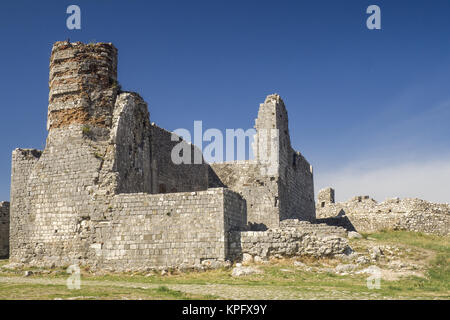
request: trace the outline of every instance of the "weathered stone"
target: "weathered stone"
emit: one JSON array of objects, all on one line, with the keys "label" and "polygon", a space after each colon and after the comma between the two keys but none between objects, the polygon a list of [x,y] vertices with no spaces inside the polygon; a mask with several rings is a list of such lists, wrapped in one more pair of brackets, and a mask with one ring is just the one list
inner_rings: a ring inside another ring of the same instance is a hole
[{"label": "weathered stone", "polygon": [[381,256],[385,255],[384,254],[380,247],[376,246],[375,246],[370,249],[370,255],[373,260],[378,260]]},{"label": "weathered stone", "polygon": [[243,254],[242,263],[250,263],[254,261],[253,256],[249,254],[245,253]]},{"label": "weathered stone", "polygon": [[[433,203],[424,200],[416,199],[402,199],[396,198],[385,200],[384,202],[378,203],[373,199],[368,196],[357,196],[346,202],[334,203],[334,190],[330,188],[320,190],[318,202],[316,208],[317,221],[331,225],[340,226],[352,231],[365,232],[374,232],[384,230],[403,230],[443,235],[450,235],[450,205]],[[328,195],[333,193],[333,201]]]},{"label": "weathered stone", "polygon": [[357,269],[358,266],[353,264],[340,264],[334,268],[337,273],[346,273],[351,272]]},{"label": "weathered stone", "polygon": [[237,277],[255,274],[259,274],[263,273],[262,271],[255,267],[243,266],[236,266],[232,271],[232,275],[233,277]]},{"label": "weathered stone", "polygon": [[284,102],[278,94],[268,96],[260,106],[255,125],[256,133],[254,137],[253,148],[255,159],[247,161],[235,161],[211,164],[210,186],[226,186],[238,193],[245,199],[247,206],[247,217],[251,230],[258,230],[263,231],[269,228],[277,228],[282,220],[289,219],[296,219],[310,221],[315,221],[315,211],[312,167],[300,152],[295,151],[291,146],[288,124],[288,115]]},{"label": "weathered stone", "polygon": [[24,273],[24,277],[28,277],[34,274],[33,273],[32,271],[25,271]]},{"label": "weathered stone", "polygon": [[[303,255],[328,256],[348,252],[346,229],[311,223],[315,217],[312,167],[301,154],[292,148],[289,135],[287,111],[280,95],[269,95],[260,107],[255,124],[256,132],[254,148],[256,160],[209,165],[204,161],[199,149],[170,132],[151,123],[147,103],[136,93],[121,91],[117,81],[117,51],[111,43],[90,44],[58,42],[53,47],[50,63],[50,90],[48,110],[48,136],[44,151],[17,149],[12,154],[10,260],[28,265],[45,266],[65,266],[76,264],[89,266],[92,270],[139,271],[195,268],[200,270],[230,265],[230,261],[249,260],[252,255],[263,261],[271,258]],[[174,164],[171,151],[178,145],[183,146],[191,163]],[[275,153],[273,158],[266,157],[269,150]]]},{"label": "weathered stone", "polygon": [[349,231],[348,234],[348,238],[351,239],[361,239],[362,237],[362,235],[357,232],[353,231]]},{"label": "weathered stone", "polygon": [[293,263],[295,267],[300,267],[302,268],[307,266],[303,263],[299,261],[294,261],[294,263]]},{"label": "weathered stone", "polygon": [[355,263],[359,265],[367,264],[371,261],[366,257],[364,256],[362,256],[358,257],[355,261]]}]

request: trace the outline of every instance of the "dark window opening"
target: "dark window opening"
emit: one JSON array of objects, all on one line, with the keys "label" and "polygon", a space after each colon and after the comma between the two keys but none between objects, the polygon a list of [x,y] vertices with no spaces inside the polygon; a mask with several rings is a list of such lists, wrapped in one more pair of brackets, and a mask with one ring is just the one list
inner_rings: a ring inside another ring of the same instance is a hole
[{"label": "dark window opening", "polygon": [[325,207],[325,202],[322,202],[321,205],[322,208]]}]

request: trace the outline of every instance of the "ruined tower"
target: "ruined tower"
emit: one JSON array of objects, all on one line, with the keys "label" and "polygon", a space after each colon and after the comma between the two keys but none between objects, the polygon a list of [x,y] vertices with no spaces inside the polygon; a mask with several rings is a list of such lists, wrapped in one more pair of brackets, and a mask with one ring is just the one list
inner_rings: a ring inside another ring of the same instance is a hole
[{"label": "ruined tower", "polygon": [[[312,167],[301,154],[292,148],[289,131],[288,114],[284,102],[278,94],[274,94],[268,96],[263,104],[260,105],[258,117],[255,121],[255,128],[257,132],[254,145],[256,159],[262,166],[276,167],[276,172],[269,170],[266,172],[271,176],[273,176],[278,183],[279,219],[297,218],[302,220],[313,221],[315,217],[315,213],[313,183],[313,176]],[[265,137],[269,144],[266,149],[272,153],[276,152],[275,156],[271,155],[268,163],[263,160],[268,156],[261,151],[261,138]]]},{"label": "ruined tower", "polygon": [[[278,95],[270,95],[261,106],[255,124],[256,131],[255,160],[209,165],[203,161],[197,165],[193,160],[198,150],[191,144],[150,122],[147,104],[137,93],[122,91],[117,82],[117,50],[109,43],[92,44],[57,42],[53,47],[50,62],[50,88],[47,125],[48,133],[45,150],[19,149],[13,150],[12,161],[10,216],[11,221],[10,248],[10,260],[38,266],[84,264],[94,267],[106,267],[118,270],[166,267],[217,265],[240,256],[242,252],[239,232],[249,229],[256,230],[279,227],[282,220],[293,218],[300,220],[313,220],[315,216],[312,168],[300,153],[292,149],[289,135],[287,113],[284,103]],[[191,162],[178,164],[172,161],[172,150],[179,144],[191,151]]]},{"label": "ruined tower", "polygon": [[13,153],[11,201],[11,223],[13,232],[11,238],[11,257],[42,257],[60,259],[63,255],[67,261],[90,255],[89,243],[96,237],[93,222],[107,219],[108,214],[92,203],[100,202],[103,196],[127,189],[131,192],[150,192],[150,126],[146,103],[136,94],[127,93],[119,95],[119,88],[117,84],[117,51],[111,43],[91,44],[56,42],[53,47],[50,62],[48,118],[47,122],[48,136],[44,151],[16,149]]},{"label": "ruined tower", "polygon": [[[183,237],[180,230],[175,230],[174,225],[186,226],[192,224],[198,217],[191,217],[192,211],[184,210],[182,216],[171,217],[171,208],[167,208],[158,193],[207,190],[208,186],[207,164],[173,166],[170,162],[170,151],[174,143],[186,143],[181,141],[171,142],[171,133],[151,124],[147,105],[137,93],[121,91],[117,81],[117,51],[111,43],[86,44],[80,43],[56,42],[53,47],[50,62],[50,88],[47,125],[48,135],[44,150],[15,149],[12,156],[11,197],[11,226],[10,261],[42,265],[68,265],[73,263],[115,265],[122,267],[129,261],[134,260],[133,265],[170,265],[174,263],[198,263],[202,257],[216,257],[220,253],[220,258],[225,259],[225,240],[224,197],[229,196],[223,190],[187,199],[183,194],[171,196],[170,203],[185,209],[190,203],[209,203],[209,208],[198,214],[209,215],[203,218],[204,223],[211,224],[212,211],[223,224],[219,225],[209,240],[210,246],[197,254],[193,253],[187,234]],[[183,245],[172,251],[170,243],[181,239]],[[124,248],[134,248],[146,246],[146,254],[141,250],[124,251]],[[212,201],[205,201],[206,196],[218,201],[216,206],[211,205]],[[161,242],[163,230],[166,244],[158,247],[157,242]],[[197,222],[197,228],[205,229],[206,225]],[[162,185],[168,186],[166,191],[157,188]],[[132,205],[135,210],[127,210]]]},{"label": "ruined tower", "polygon": [[335,202],[335,191],[333,188],[329,187],[326,188],[322,189],[321,189],[318,194],[318,206],[322,208],[330,204],[336,203]]},{"label": "ruined tower", "polygon": [[111,44],[107,43],[86,45],[79,43],[57,42],[53,47],[50,62],[50,69],[49,86],[50,86],[47,129],[67,127],[73,124],[87,124],[97,127],[105,128],[111,126],[113,109],[119,88],[117,81],[117,49]]},{"label": "ruined tower", "polygon": [[255,158],[254,160],[210,164],[213,170],[222,184],[241,194],[247,202],[247,215],[249,223],[255,228],[264,228],[279,227],[280,221],[291,218],[308,221],[313,221],[315,217],[315,211],[312,167],[300,153],[292,149],[290,140],[287,111],[284,102],[278,94],[268,95],[260,106],[255,124],[256,134],[252,145]]}]

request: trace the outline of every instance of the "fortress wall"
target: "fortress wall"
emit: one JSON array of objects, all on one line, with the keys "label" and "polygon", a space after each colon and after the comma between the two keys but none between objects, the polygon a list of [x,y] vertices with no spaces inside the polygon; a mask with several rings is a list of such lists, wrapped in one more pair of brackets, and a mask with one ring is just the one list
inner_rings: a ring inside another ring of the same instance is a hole
[{"label": "fortress wall", "polygon": [[[53,263],[60,264],[69,264],[75,260],[87,258],[90,238],[94,230],[82,227],[84,222],[103,218],[103,213],[97,209],[94,202],[97,197],[112,191],[102,187],[103,179],[107,178],[102,171],[105,165],[105,158],[102,156],[107,154],[108,144],[93,141],[85,135],[81,124],[73,124],[67,127],[51,129],[47,142],[47,146],[32,168],[27,177],[21,179],[27,181],[24,191],[16,192],[18,185],[14,184],[11,197],[12,202],[11,215],[13,231],[25,229],[24,238],[19,234],[12,235],[11,258],[12,262],[35,262],[49,265]],[[15,181],[15,171],[13,162],[13,181]],[[114,183],[110,183],[112,190],[114,190]]]},{"label": "fortress wall", "polygon": [[113,213],[111,221],[97,227],[100,235],[104,231],[103,240],[90,244],[96,251],[101,265],[116,269],[140,269],[162,267],[173,267],[180,266],[191,267],[215,261],[224,261],[229,258],[227,253],[228,241],[228,232],[242,228],[245,222],[241,217],[245,217],[245,205],[243,201],[237,194],[221,188],[198,192],[163,194],[154,195],[142,194],[121,194],[114,197],[111,210]]},{"label": "fortress wall", "polygon": [[[194,155],[197,151],[201,155],[201,151],[195,146],[184,141],[171,141],[172,133],[152,123],[151,132],[152,151],[153,161],[152,165],[154,180],[154,193],[162,193],[181,192],[206,190],[208,187],[208,165],[203,161],[203,157],[201,156],[202,164],[194,164]],[[180,143],[185,146],[184,150],[190,150],[191,154],[191,164],[175,164],[172,160],[172,149]]]},{"label": "fortress wall", "polygon": [[9,202],[0,202],[0,258],[5,258],[9,257],[9,241],[10,215],[10,206]]},{"label": "fortress wall", "polygon": [[446,204],[436,204],[417,199],[390,199],[383,202],[379,203],[367,196],[358,196],[346,202],[336,203],[326,202],[324,207],[322,207],[322,202],[317,204],[317,212],[318,222],[337,225],[341,224],[343,225],[347,224],[347,228],[353,228],[360,232],[374,232],[382,230],[403,230],[445,235],[450,234],[450,205]]},{"label": "fortress wall", "polygon": [[17,148],[12,153],[11,183],[10,200],[11,200],[10,207],[10,253],[11,257],[16,256],[20,261],[19,257],[23,256],[29,244],[30,233],[33,226],[29,212],[29,207],[30,203],[29,194],[28,180],[32,170],[41,156],[42,151],[31,149],[21,149]]},{"label": "fortress wall", "polygon": [[261,175],[261,171],[262,167],[254,161],[236,161],[238,162],[218,163],[214,163],[210,165],[212,169],[210,181],[211,186],[225,186],[238,193],[246,200],[247,209],[247,221],[254,230],[278,227],[279,223],[278,190],[278,184],[274,176]]},{"label": "fortress wall", "polygon": [[291,161],[280,166],[280,182],[279,186],[280,202],[280,220],[297,218],[296,219],[313,222],[315,219],[315,213],[314,190],[312,167],[300,153],[291,149],[290,156],[287,158],[292,160]]},{"label": "fortress wall", "polygon": [[110,150],[115,151],[108,157],[112,160],[111,170],[117,173],[117,188],[114,192],[121,193],[132,193],[141,192],[150,193],[153,191],[152,186],[152,177],[151,160],[152,156],[151,145],[151,128],[147,103],[136,93],[123,92],[118,95],[114,108],[110,138]]},{"label": "fortress wall", "polygon": [[[252,226],[252,230],[263,230],[280,227],[280,220],[291,218],[310,220],[314,213],[311,169],[305,158],[291,149],[286,108],[278,95],[270,95],[261,106],[255,124],[258,134],[256,142],[261,138],[260,132],[276,129],[277,135],[268,137],[262,145],[256,144],[256,161],[248,161],[209,165],[203,161],[199,164],[175,164],[172,160],[172,150],[182,145],[184,154],[191,150],[191,161],[199,151],[196,147],[181,140],[172,142],[172,133],[150,123],[147,105],[138,94],[121,91],[117,83],[117,50],[110,44],[91,44],[56,42],[53,48],[50,63],[50,89],[48,113],[48,135],[45,151],[15,149],[12,162],[10,260],[36,266],[66,266],[74,263],[118,270],[131,270],[164,267],[180,267],[217,266],[242,256],[243,243],[251,245],[241,230],[247,230],[247,220]],[[287,236],[282,232],[268,233],[262,244],[275,249],[294,246],[299,241],[308,248],[310,230],[289,223]],[[275,147],[275,157],[264,158],[263,153]],[[331,251],[342,246],[330,239]]]}]

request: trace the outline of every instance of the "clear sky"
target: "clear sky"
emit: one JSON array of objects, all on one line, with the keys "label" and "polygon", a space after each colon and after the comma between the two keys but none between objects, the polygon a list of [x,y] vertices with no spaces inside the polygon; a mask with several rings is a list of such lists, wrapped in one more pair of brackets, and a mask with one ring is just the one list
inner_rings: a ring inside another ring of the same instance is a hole
[{"label": "clear sky", "polygon": [[[252,128],[259,105],[269,93],[277,93],[282,96],[288,108],[292,145],[302,152],[314,167],[316,191],[325,186],[335,186],[338,200],[346,200],[354,195],[368,194],[380,201],[388,197],[419,197],[438,202],[450,202],[450,1],[374,0],[242,1],[99,1],[17,1],[3,1],[0,5],[0,93],[0,201],[9,199],[11,152],[16,147],[41,149],[45,146],[48,91],[48,66],[52,43],[59,40],[113,42],[119,51],[118,77],[123,89],[139,92],[148,103],[152,121],[167,129],[192,128],[194,120],[203,120],[203,128]],[[66,7],[75,3],[81,7],[81,30],[67,30],[66,25]],[[366,26],[366,7],[376,3],[381,9],[381,30],[368,30]]]}]

